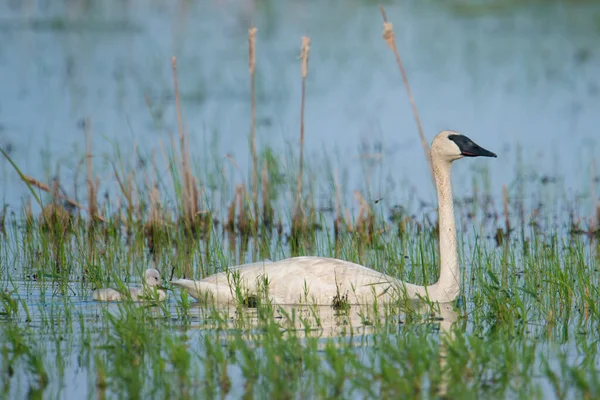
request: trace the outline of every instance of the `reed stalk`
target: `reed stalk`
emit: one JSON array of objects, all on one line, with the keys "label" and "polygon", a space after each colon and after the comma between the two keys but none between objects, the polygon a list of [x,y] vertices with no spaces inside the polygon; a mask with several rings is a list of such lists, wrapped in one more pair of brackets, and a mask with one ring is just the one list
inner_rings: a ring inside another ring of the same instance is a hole
[{"label": "reed stalk", "polygon": [[261,179],[262,187],[263,213],[263,222],[264,226],[268,229],[272,226],[273,220],[273,216],[274,212],[270,197],[269,180],[267,165],[265,163],[263,166]]},{"label": "reed stalk", "polygon": [[356,222],[356,226],[355,231],[359,233],[367,242],[371,242],[374,229],[374,218],[370,207],[368,203],[364,198],[359,191],[355,191],[354,194],[356,199],[360,205],[359,208],[359,215]]},{"label": "reed stalk", "polygon": [[236,232],[235,231],[236,209],[238,193],[237,187],[234,193],[234,197],[230,204],[230,206],[228,207],[226,224],[225,225],[226,230],[232,233]]},{"label": "reed stalk", "polygon": [[97,202],[96,197],[97,193],[96,192],[97,188],[94,182],[93,176],[92,161],[92,134],[91,123],[87,118],[84,122],[85,135],[86,153],[87,178],[88,198],[88,210],[90,217],[90,221],[92,221],[97,217],[98,213]]},{"label": "reed stalk", "polygon": [[236,188],[236,197],[238,201],[238,229],[241,234],[246,235],[248,234],[248,218],[244,201],[246,197],[247,193],[244,185],[238,185]]},{"label": "reed stalk", "polygon": [[[24,181],[28,184],[37,188],[45,192],[52,194],[53,192],[52,188],[46,184],[28,175],[22,174],[21,176]],[[54,195],[59,198],[66,202],[70,205],[86,212],[91,215],[90,209],[82,204],[74,200],[59,192]],[[103,215],[97,214],[95,218],[103,222],[107,222],[106,218]]]},{"label": "reed stalk", "polygon": [[121,192],[125,198],[127,205],[128,220],[131,221],[133,213],[133,205],[131,196],[131,192],[127,190],[114,163],[112,163],[113,173],[121,191]]},{"label": "reed stalk", "polygon": [[176,105],[177,119],[179,139],[181,159],[181,174],[183,190],[183,202],[184,218],[191,228],[196,212],[197,204],[194,194],[194,184],[191,172],[189,152],[186,145],[186,138],[184,132],[179,92],[178,88],[177,65],[176,57],[172,57],[172,65],[173,77]]},{"label": "reed stalk", "polygon": [[334,173],[334,181],[336,201],[335,206],[334,232],[335,239],[339,238],[340,233],[341,233],[340,229],[340,225],[342,221],[341,212],[341,197],[339,181],[338,176],[338,170],[336,169]]},{"label": "reed stalk", "polygon": [[303,164],[303,160],[305,128],[304,119],[305,109],[306,79],[308,72],[308,64],[310,48],[310,38],[307,36],[303,36],[302,41],[300,58],[301,60],[301,70],[302,86],[301,99],[300,122],[299,163],[299,169],[297,183],[295,210],[293,220],[293,225],[299,228],[302,223],[304,217],[302,201]]},{"label": "reed stalk", "polygon": [[408,96],[417,126],[420,139],[430,170],[432,179],[434,179],[433,167],[431,163],[428,144],[424,134],[417,107],[411,92],[410,85],[397,48],[392,24],[388,20],[387,15],[383,6],[380,6],[380,10],[384,21],[384,26],[383,37],[388,45],[395,55],[396,61],[400,70]]},{"label": "reed stalk", "polygon": [[156,173],[156,153],[157,152],[153,151],[152,158],[152,180],[149,186],[150,208],[148,219],[150,224],[157,224],[161,222],[161,215],[160,211],[161,207],[160,200],[160,194],[158,188]]},{"label": "reed stalk", "polygon": [[258,164],[256,146],[256,138],[255,127],[256,113],[255,90],[255,75],[256,57],[255,53],[256,45],[256,38],[257,28],[253,26],[249,30],[248,34],[249,56],[249,68],[251,88],[251,143],[252,161],[253,165],[252,170],[252,200],[254,215],[254,224],[255,232],[258,225],[259,214],[258,201]]},{"label": "reed stalk", "polygon": [[504,210],[505,222],[505,226],[506,236],[508,237],[510,234],[511,229],[510,225],[509,204],[507,189],[506,185],[503,185],[503,202]]}]

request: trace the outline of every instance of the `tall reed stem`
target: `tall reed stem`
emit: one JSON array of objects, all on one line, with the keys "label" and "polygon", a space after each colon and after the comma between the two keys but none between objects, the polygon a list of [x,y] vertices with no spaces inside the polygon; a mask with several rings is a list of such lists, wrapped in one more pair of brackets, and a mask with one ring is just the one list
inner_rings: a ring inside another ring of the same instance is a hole
[{"label": "tall reed stem", "polygon": [[91,122],[87,119],[85,119],[84,124],[85,133],[86,153],[87,180],[88,194],[88,209],[90,217],[90,221],[93,221],[96,217],[98,213],[97,205],[96,200],[96,186],[93,179],[92,160],[92,135]]},{"label": "tall reed stem", "polygon": [[416,122],[421,143],[429,166],[432,179],[434,178],[433,169],[430,158],[428,144],[424,134],[417,107],[412,94],[405,70],[402,63],[399,53],[397,49],[392,24],[388,22],[387,15],[383,6],[380,6],[380,10],[384,21],[384,28],[383,37],[394,54],[402,76]]},{"label": "tall reed stem", "polygon": [[178,87],[177,66],[176,57],[172,56],[172,66],[177,116],[178,129],[180,145],[181,159],[181,172],[183,191],[183,198],[184,218],[190,223],[192,223],[195,213],[196,204],[194,204],[193,187],[193,181],[191,175],[189,153],[186,147],[186,143],[182,119],[180,99]]},{"label": "tall reed stem", "polygon": [[509,206],[507,189],[506,185],[503,185],[503,202],[504,206],[505,222],[506,236],[510,235],[511,227],[510,228],[510,223]]},{"label": "tall reed stem", "polygon": [[248,32],[249,54],[249,69],[251,85],[251,146],[253,166],[252,175],[252,199],[254,215],[254,227],[257,228],[259,216],[258,199],[258,172],[255,130],[256,104],[255,103],[255,68],[256,60],[255,51],[257,27],[251,27]]},{"label": "tall reed stem", "polygon": [[301,61],[301,71],[302,83],[301,104],[300,121],[299,166],[299,170],[297,182],[296,205],[294,219],[299,218],[303,214],[302,207],[302,192],[303,170],[303,152],[305,129],[304,119],[305,107],[306,79],[308,72],[308,63],[310,47],[310,38],[306,36],[302,36],[301,55],[300,54]]}]

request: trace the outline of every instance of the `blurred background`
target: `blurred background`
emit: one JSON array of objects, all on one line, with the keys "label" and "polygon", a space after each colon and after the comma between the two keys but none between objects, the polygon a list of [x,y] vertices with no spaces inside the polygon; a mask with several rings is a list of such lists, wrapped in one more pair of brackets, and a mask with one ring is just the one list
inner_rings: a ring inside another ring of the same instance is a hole
[{"label": "blurred background", "polygon": [[[85,157],[84,119],[92,121],[95,169],[108,186],[113,177],[109,162],[119,148],[125,160],[136,152],[148,155],[170,144],[169,132],[178,132],[170,57],[176,56],[185,130],[189,133],[190,150],[196,171],[229,154],[246,178],[250,169],[250,84],[248,70],[248,27],[257,26],[257,139],[259,151],[269,146],[276,152],[293,152],[299,137],[301,80],[299,55],[302,35],[312,38],[306,99],[306,150],[308,167],[314,175],[325,158],[339,171],[348,193],[364,184],[365,169],[370,171],[368,194],[371,199],[390,196],[401,199],[410,192],[433,201],[434,195],[409,102],[393,55],[382,38],[382,19],[377,2],[364,0],[313,1],[309,0],[188,0],[184,1],[120,0],[7,0],[0,3],[0,145],[26,174],[47,181],[58,175],[66,189],[72,190],[71,182],[85,182],[85,176],[77,173]],[[535,182],[563,182],[565,191],[573,186],[584,191],[597,179],[595,161],[599,156],[600,68],[600,1],[458,0],[384,2],[429,142],[440,129],[458,130],[499,155],[497,160],[472,160],[455,168],[455,185],[466,190],[471,183],[470,173],[478,168],[486,169],[493,193],[501,197],[503,183],[512,188],[517,172]],[[0,162],[0,200],[18,210],[29,191],[7,162]]]}]

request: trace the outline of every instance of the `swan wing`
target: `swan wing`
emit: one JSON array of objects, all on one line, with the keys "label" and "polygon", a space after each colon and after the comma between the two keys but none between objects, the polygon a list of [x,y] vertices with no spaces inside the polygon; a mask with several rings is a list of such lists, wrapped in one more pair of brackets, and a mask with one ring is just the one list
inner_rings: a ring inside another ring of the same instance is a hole
[{"label": "swan wing", "polygon": [[382,273],[348,261],[322,257],[296,257],[268,263],[262,262],[233,267],[226,272],[222,272],[203,279],[201,282],[216,285],[220,287],[239,287],[251,293],[255,293],[268,288],[267,293],[274,303],[284,304],[313,303],[331,305],[334,297],[346,294],[351,298],[353,303],[373,302],[365,297],[372,298],[390,289],[390,282],[398,282]]}]

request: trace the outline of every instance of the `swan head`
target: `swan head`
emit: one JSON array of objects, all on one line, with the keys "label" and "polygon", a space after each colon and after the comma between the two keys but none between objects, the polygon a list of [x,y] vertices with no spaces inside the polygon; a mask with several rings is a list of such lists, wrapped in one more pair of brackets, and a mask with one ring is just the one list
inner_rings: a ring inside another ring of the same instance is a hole
[{"label": "swan head", "polygon": [[479,146],[468,137],[454,131],[441,131],[433,140],[431,148],[431,158],[451,162],[464,157],[476,157],[480,156],[489,157],[497,157],[496,154]]},{"label": "swan head", "polygon": [[159,271],[155,269],[151,268],[145,271],[144,278],[144,282],[146,286],[151,287],[158,286],[156,287],[161,287],[162,283],[161,277]]}]

